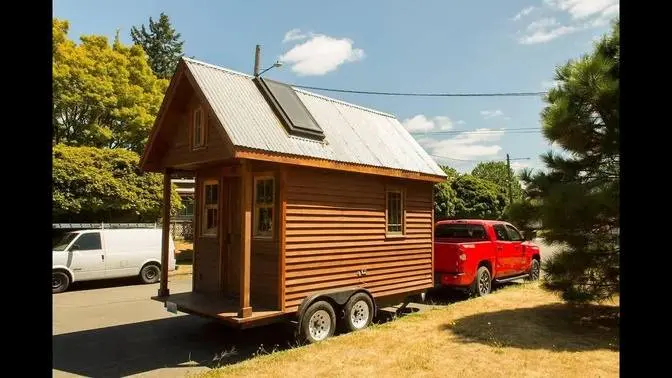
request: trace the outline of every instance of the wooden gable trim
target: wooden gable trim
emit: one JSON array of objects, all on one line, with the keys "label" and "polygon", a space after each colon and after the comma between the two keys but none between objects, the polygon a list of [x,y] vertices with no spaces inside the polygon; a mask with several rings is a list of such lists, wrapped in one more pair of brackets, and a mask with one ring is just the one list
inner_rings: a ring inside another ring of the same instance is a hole
[{"label": "wooden gable trim", "polygon": [[233,158],[256,160],[303,166],[337,170],[358,173],[379,175],[391,177],[433,182],[437,183],[444,182],[446,178],[440,176],[414,172],[410,172],[397,169],[375,167],[358,164],[337,162],[324,159],[296,156],[265,151],[261,151],[245,148],[237,148]]},{"label": "wooden gable trim", "polygon": [[[220,120],[212,108],[202,89],[198,84],[192,73],[187,68],[185,75],[195,92],[201,105],[207,114],[206,120],[213,119],[216,123],[216,127],[215,127],[223,140],[226,147],[228,147],[226,151],[228,155],[234,155],[234,146],[232,140],[226,132]],[[206,136],[206,144],[207,142],[207,134]],[[207,124],[205,129],[208,129]]]},{"label": "wooden gable trim", "polygon": [[186,66],[184,62],[180,61],[170,82],[156,118],[151,130],[149,138],[146,146],[140,161],[140,168],[144,171],[161,171],[159,167],[147,167],[147,161],[150,155],[154,150],[154,145],[161,126],[162,127],[165,115],[170,106],[175,95],[176,89],[183,76]]}]

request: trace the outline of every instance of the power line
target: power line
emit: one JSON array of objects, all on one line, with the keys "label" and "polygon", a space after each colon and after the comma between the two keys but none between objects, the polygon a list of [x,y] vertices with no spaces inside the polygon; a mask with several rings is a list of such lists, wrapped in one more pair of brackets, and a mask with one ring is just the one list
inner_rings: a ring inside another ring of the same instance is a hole
[{"label": "power line", "polygon": [[378,91],[356,90],[339,89],[307,86],[291,84],[293,87],[305,89],[331,92],[348,93],[374,95],[397,96],[431,97],[519,97],[540,96],[545,94],[548,92],[504,92],[482,93],[432,93],[410,92],[384,92]]},{"label": "power line", "polygon": [[[508,160],[506,158],[496,159],[483,159],[479,160],[469,159],[462,159],[444,156],[438,155],[430,154],[430,156],[438,158],[457,161],[468,162],[493,162],[504,161]],[[518,158],[513,158],[509,159],[510,161],[519,160],[529,160],[532,158],[528,157],[522,157]]]}]

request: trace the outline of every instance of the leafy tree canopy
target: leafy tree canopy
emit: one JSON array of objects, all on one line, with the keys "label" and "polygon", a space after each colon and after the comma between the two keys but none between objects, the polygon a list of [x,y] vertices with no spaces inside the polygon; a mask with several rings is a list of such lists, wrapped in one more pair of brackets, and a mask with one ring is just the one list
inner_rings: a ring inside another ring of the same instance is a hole
[{"label": "leafy tree canopy", "polygon": [[135,44],[140,45],[148,55],[149,59],[149,63],[154,73],[160,78],[169,79],[174,73],[180,57],[183,56],[183,47],[184,41],[180,40],[181,35],[173,28],[167,15],[162,12],[157,23],[150,16],[149,21],[149,30],[147,30],[144,24],[139,27],[132,27],[131,32],[131,36]]},{"label": "leafy tree canopy", "polygon": [[[52,192],[53,197],[52,208],[52,215],[55,221],[116,222],[155,222],[161,215],[163,192],[163,178],[161,174],[149,173],[141,173],[138,167],[139,155],[129,150],[88,147],[74,147],[62,145],[55,145],[53,151]],[[181,208],[180,197],[173,187],[171,201],[173,214]]]}]

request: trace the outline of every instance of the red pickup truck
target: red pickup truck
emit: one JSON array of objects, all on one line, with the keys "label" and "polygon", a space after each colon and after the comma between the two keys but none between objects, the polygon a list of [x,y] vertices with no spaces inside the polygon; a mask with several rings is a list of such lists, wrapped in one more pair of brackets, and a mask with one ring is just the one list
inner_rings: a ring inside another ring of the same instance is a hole
[{"label": "red pickup truck", "polygon": [[501,283],[523,278],[538,280],[540,272],[540,254],[539,247],[524,238],[514,226],[507,222],[486,220],[445,220],[436,223],[434,233],[434,269],[436,285],[467,289],[477,296],[487,295],[491,290],[493,283]]}]

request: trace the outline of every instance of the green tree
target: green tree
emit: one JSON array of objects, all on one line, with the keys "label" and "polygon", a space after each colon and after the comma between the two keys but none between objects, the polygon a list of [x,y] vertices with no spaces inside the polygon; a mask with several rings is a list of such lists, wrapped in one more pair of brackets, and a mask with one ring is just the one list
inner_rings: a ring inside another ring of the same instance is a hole
[{"label": "green tree", "polygon": [[500,219],[506,207],[506,193],[502,188],[491,182],[481,179],[469,174],[464,174],[452,181],[451,187],[455,194],[454,217],[459,218],[494,219]]},{"label": "green tree", "polygon": [[[474,176],[484,180],[489,181],[504,189],[508,193],[508,189],[509,173],[511,178],[512,197],[514,202],[518,201],[522,199],[522,188],[513,169],[507,172],[507,164],[504,162],[479,162],[474,168],[471,173]],[[508,195],[507,196],[507,204],[508,202]]]},{"label": "green tree", "polygon": [[451,185],[454,180],[459,177],[459,173],[453,168],[446,166],[441,167],[448,177],[447,177],[446,181],[439,183],[434,186],[434,215],[436,220],[447,219],[455,216],[455,209],[456,197],[455,192]]},{"label": "green tree", "polygon": [[135,44],[140,45],[148,55],[149,59],[149,63],[154,73],[159,77],[165,79],[169,79],[173,74],[181,56],[183,56],[183,47],[184,41],[180,40],[180,34],[173,28],[167,15],[162,12],[157,23],[150,16],[149,21],[149,31],[147,31],[144,24],[139,27],[132,27],[131,32],[131,36]]},{"label": "green tree", "polygon": [[[138,166],[139,155],[129,150],[88,147],[76,147],[57,145],[53,148],[52,191],[52,216],[55,221],[82,221],[91,222],[95,221],[114,222],[143,221],[154,222],[161,216],[163,192],[163,178],[161,174],[141,172]],[[176,213],[181,207],[180,197],[173,186],[171,197],[172,212]]]},{"label": "green tree", "polygon": [[606,299],[619,292],[620,279],[619,240],[620,220],[619,209],[619,167],[620,163],[619,142],[619,65],[620,59],[619,24],[616,20],[611,32],[596,43],[593,52],[557,68],[555,78],[560,84],[546,95],[547,105],[541,114],[544,134],[547,139],[562,148],[563,153],[557,154],[550,152],[542,157],[547,169],[540,172],[524,171],[522,177],[526,185],[526,202],[514,206],[512,213],[528,222],[535,219],[541,222],[546,242],[559,244],[563,248],[544,265],[543,284],[547,289],[561,293],[564,299],[570,301],[585,301]]},{"label": "green tree", "polygon": [[144,52],[140,46],[127,47],[121,44],[118,36],[110,46],[106,37],[93,35],[82,36],[79,46],[67,37],[69,26],[68,21],[53,19],[53,76],[52,85],[53,99],[52,120],[53,144],[63,143],[67,145],[124,148],[140,153],[143,149],[166,90],[169,81],[156,78],[149,66]]}]

